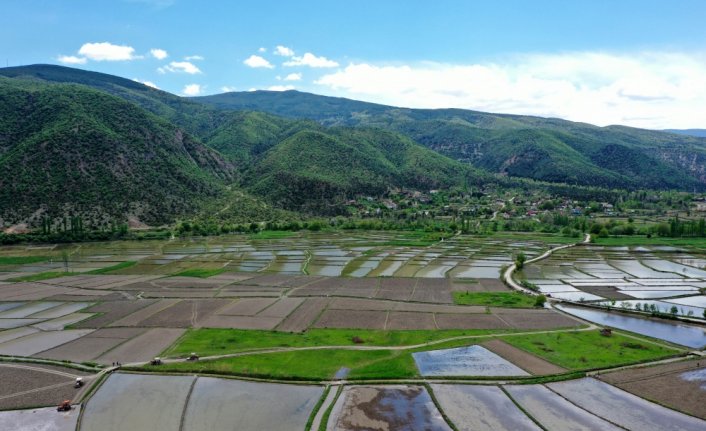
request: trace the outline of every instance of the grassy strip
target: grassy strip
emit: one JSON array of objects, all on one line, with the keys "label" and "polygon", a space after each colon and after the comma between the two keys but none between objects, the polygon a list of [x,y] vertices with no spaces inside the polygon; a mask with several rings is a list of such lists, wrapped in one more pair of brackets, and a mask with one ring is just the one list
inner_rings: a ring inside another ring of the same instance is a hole
[{"label": "grassy strip", "polygon": [[317,431],[326,431],[329,419],[333,409],[336,404],[338,399],[343,391],[343,385],[340,385],[334,398],[331,404],[327,409],[322,418],[321,422]]},{"label": "grassy strip", "polygon": [[219,359],[209,361],[170,363],[157,366],[144,365],[144,370],[166,372],[191,372],[209,374],[219,374],[283,380],[330,380],[342,366],[351,369],[348,379],[401,378],[417,377],[417,370],[411,355],[406,352],[383,350],[358,350],[328,349],[319,350],[293,351],[251,355]]},{"label": "grassy strip", "polygon": [[0,256],[0,265],[15,265],[28,264],[42,262],[49,260],[52,257],[48,256]]},{"label": "grassy strip", "polygon": [[98,274],[105,274],[110,273],[131,267],[137,264],[137,261],[125,261],[108,267],[96,269],[83,274],[89,274],[93,275]]},{"label": "grassy strip", "polygon": [[519,336],[507,336],[502,339],[512,345],[570,370],[583,370],[598,369],[674,356],[677,352],[666,347],[644,342],[615,333],[609,337],[601,336],[599,330],[593,331],[581,331],[557,333],[530,334]]},{"label": "grassy strip", "polygon": [[204,268],[195,268],[191,269],[188,269],[172,275],[174,276],[206,278],[220,274],[227,270],[224,268],[216,268],[212,269]]},{"label": "grassy strip", "polygon": [[305,426],[305,431],[310,431],[314,420],[318,412],[325,401],[331,389],[330,385],[326,387],[322,395],[313,409]]},{"label": "grassy strip", "polygon": [[63,272],[51,271],[49,272],[43,272],[39,273],[31,274],[10,279],[7,281],[18,282],[30,282],[39,281],[56,278],[68,276],[76,275],[80,273],[68,272]]},{"label": "grassy strip", "polygon": [[536,301],[536,297],[517,292],[488,292],[452,291],[454,303],[458,305],[475,305],[514,308],[527,308],[534,307]]},{"label": "grassy strip", "polygon": [[500,332],[512,333],[516,330],[402,330],[396,331],[353,329],[311,329],[303,333],[290,333],[274,331],[227,329],[215,329],[205,328],[189,330],[170,348],[164,352],[162,356],[180,356],[195,352],[202,356],[218,355],[260,349],[286,347],[345,346],[360,344],[374,346],[397,346],[421,344],[452,337],[496,334]]}]

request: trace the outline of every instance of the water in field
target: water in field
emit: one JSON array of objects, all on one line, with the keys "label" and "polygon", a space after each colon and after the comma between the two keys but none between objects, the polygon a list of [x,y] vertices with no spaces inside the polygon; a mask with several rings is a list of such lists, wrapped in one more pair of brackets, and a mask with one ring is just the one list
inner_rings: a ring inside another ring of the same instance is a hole
[{"label": "water in field", "polygon": [[687,324],[635,317],[615,312],[610,312],[586,308],[561,305],[555,306],[561,310],[578,317],[597,324],[637,333],[692,348],[702,348],[706,346],[706,328]]}]

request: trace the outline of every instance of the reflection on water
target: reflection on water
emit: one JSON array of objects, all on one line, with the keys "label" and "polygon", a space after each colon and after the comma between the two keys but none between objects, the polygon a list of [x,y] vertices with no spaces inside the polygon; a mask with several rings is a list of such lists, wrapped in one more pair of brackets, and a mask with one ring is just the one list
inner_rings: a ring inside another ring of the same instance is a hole
[{"label": "reflection on water", "polygon": [[600,325],[621,329],[629,331],[693,348],[702,348],[706,346],[706,328],[679,323],[668,322],[630,316],[620,313],[603,311],[585,308],[561,305],[557,305],[556,308],[573,315]]}]

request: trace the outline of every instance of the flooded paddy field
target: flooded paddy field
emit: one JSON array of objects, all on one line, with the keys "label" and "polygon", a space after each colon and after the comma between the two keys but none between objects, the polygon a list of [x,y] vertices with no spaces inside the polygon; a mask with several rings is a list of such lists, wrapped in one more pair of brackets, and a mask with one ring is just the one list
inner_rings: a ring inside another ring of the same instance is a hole
[{"label": "flooded paddy field", "polygon": [[529,376],[527,372],[492,352],[479,345],[465,347],[419,352],[413,353],[413,357],[421,375],[426,376]]},{"label": "flooded paddy field", "polygon": [[0,429],[7,430],[52,431],[75,431],[80,413],[80,406],[76,406],[68,412],[57,412],[55,407],[41,408],[36,408],[24,410],[20,410],[0,411]]},{"label": "flooded paddy field", "polygon": [[442,431],[451,430],[434,404],[429,394],[423,386],[351,386],[344,388],[335,405],[329,418],[327,430],[355,431],[370,429],[407,430],[419,430]]},{"label": "flooded paddy field", "polygon": [[703,430],[706,424],[703,420],[674,411],[643,399],[608,384],[592,378],[546,384],[547,387],[576,405],[591,413],[627,429],[634,430]]},{"label": "flooded paddy field", "polygon": [[706,272],[703,252],[692,249],[654,246],[646,247],[609,247],[590,245],[582,245],[557,251],[548,258],[528,265],[518,277],[538,286],[542,292],[553,297],[574,302],[595,302],[601,305],[634,309],[639,304],[641,310],[647,305],[656,305],[660,311],[672,315],[672,306],[676,304],[676,314],[704,320],[706,305],[706,295],[701,293],[706,286]]}]

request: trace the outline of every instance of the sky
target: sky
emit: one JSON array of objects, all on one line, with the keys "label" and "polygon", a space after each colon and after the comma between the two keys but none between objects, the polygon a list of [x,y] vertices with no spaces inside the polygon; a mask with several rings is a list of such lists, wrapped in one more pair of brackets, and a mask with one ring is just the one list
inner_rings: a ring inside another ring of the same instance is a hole
[{"label": "sky", "polygon": [[0,62],[5,66],[49,63],[114,74],[184,96],[197,96],[233,91],[290,89],[412,108],[460,108],[494,112],[555,117],[601,125],[619,124],[653,129],[706,127],[706,0],[525,0],[521,1],[439,0],[216,1],[170,0],[3,0],[3,15],[0,30]]}]

